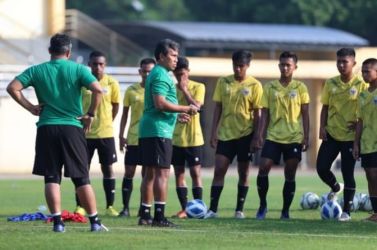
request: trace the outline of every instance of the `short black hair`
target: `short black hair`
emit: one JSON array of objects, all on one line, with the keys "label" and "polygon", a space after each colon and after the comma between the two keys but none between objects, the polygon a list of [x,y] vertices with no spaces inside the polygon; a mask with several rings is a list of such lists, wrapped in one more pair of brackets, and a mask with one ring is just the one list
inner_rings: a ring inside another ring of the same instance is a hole
[{"label": "short black hair", "polygon": [[60,33],[58,33],[51,37],[50,41],[49,52],[54,55],[61,55],[71,50],[72,46],[72,43],[70,38],[68,35]]},{"label": "short black hair", "polygon": [[279,59],[280,60],[284,58],[292,58],[295,63],[299,62],[298,61],[298,58],[296,54],[294,52],[288,51],[284,51],[280,54]]},{"label": "short black hair", "polygon": [[157,44],[154,53],[154,55],[156,59],[157,60],[161,59],[159,58],[161,53],[164,55],[167,55],[169,49],[171,49],[177,51],[179,48],[179,44],[176,42],[172,40],[167,38],[167,39],[160,40]]},{"label": "short black hair", "polygon": [[356,54],[354,49],[352,48],[342,48],[338,50],[336,54],[338,56],[336,57],[341,57],[350,56],[355,57]]},{"label": "short black hair", "polygon": [[232,59],[233,63],[238,63],[243,65],[250,64],[250,62],[252,59],[252,53],[250,51],[244,50],[237,50],[239,51],[235,51],[232,55]]},{"label": "short black hair", "polygon": [[183,57],[178,57],[178,60],[177,65],[175,69],[175,71],[177,70],[184,69],[188,70],[189,68],[189,62],[187,58]]},{"label": "short black hair", "polygon": [[365,60],[364,60],[362,64],[362,65],[366,65],[371,64],[369,65],[376,66],[377,64],[377,59],[375,58],[369,58]]},{"label": "short black hair", "polygon": [[156,62],[153,58],[143,58],[140,62],[140,67],[142,67],[142,65],[150,64],[154,64],[155,66]]},{"label": "short black hair", "polygon": [[105,54],[99,51],[92,51],[89,55],[89,59],[100,57],[102,57],[106,58]]}]

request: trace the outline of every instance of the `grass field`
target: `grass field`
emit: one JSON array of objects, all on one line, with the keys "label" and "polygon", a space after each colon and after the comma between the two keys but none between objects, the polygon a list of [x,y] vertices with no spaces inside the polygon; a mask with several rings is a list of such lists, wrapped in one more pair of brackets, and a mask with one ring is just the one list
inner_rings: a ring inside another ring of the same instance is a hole
[{"label": "grass field", "polygon": [[[270,189],[268,197],[269,209],[266,220],[260,222],[254,218],[258,203],[258,198],[255,186],[255,175],[251,177],[251,188],[245,206],[246,220],[233,219],[236,196],[237,177],[231,176],[227,177],[225,187],[220,201],[219,210],[220,218],[211,220],[174,220],[180,227],[176,229],[145,228],[137,226],[136,212],[139,195],[137,191],[133,192],[131,211],[133,216],[129,219],[101,216],[104,224],[109,228],[111,232],[101,233],[89,233],[89,224],[66,223],[66,234],[56,234],[51,231],[51,225],[43,222],[7,222],[7,217],[27,213],[36,212],[38,207],[45,204],[42,187],[42,179],[0,179],[0,249],[364,249],[377,249],[377,223],[363,221],[369,214],[365,212],[357,212],[352,214],[352,221],[344,223],[333,221],[322,221],[319,214],[319,210],[304,211],[300,209],[299,204],[300,197],[304,192],[311,191],[321,195],[329,190],[321,182],[315,173],[297,176],[297,186],[296,195],[291,208],[291,220],[287,221],[278,220],[282,202],[281,191],[283,180],[279,171],[270,177]],[[62,183],[63,201],[63,208],[72,211],[74,207],[73,185],[68,179]],[[102,180],[93,178],[92,182],[96,190],[99,213],[104,214],[104,194],[102,190]],[[172,215],[178,211],[179,205],[176,197],[174,185],[171,181],[167,214]],[[367,186],[363,172],[359,172],[357,176],[358,192],[367,193]],[[209,202],[210,178],[205,178],[204,201]],[[117,191],[115,208],[121,209],[121,194]],[[138,190],[140,179],[135,179],[134,190]],[[117,184],[118,191],[121,185],[120,177]]]}]

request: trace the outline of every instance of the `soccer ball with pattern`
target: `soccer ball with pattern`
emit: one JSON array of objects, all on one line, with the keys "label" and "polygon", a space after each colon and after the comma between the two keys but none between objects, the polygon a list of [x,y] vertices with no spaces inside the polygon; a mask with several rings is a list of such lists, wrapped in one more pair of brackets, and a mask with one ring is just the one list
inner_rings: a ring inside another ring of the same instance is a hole
[{"label": "soccer ball with pattern", "polygon": [[302,209],[316,209],[319,207],[320,203],[320,199],[317,194],[316,194],[312,192],[306,192],[308,193],[304,193],[300,201],[300,205]]},{"label": "soccer ball with pattern", "polygon": [[[328,200],[329,202],[328,198],[329,192],[327,193],[325,193],[321,195],[320,202],[320,204],[321,208]],[[338,201],[338,197],[336,195],[333,200]]]},{"label": "soccer ball with pattern", "polygon": [[368,194],[360,193],[356,195],[359,197],[360,205],[360,210],[367,211],[372,211],[372,208],[370,199]]},{"label": "soccer ball with pattern", "polygon": [[207,207],[205,203],[201,200],[199,199],[195,199],[188,202],[185,209],[186,213],[189,218],[193,218],[200,219],[204,218],[204,217],[207,212]]},{"label": "soccer ball with pattern", "polygon": [[337,201],[331,201],[329,200],[322,205],[321,210],[321,218],[325,220],[328,220],[339,219],[340,216],[342,212],[342,208],[341,207],[338,203]]},{"label": "soccer ball with pattern", "polygon": [[[351,207],[350,206],[351,211],[355,212],[355,211],[359,210],[360,206],[360,202],[359,197],[358,195],[354,195],[353,200]],[[344,200],[342,196],[339,200],[339,205],[342,207],[344,207]]]}]

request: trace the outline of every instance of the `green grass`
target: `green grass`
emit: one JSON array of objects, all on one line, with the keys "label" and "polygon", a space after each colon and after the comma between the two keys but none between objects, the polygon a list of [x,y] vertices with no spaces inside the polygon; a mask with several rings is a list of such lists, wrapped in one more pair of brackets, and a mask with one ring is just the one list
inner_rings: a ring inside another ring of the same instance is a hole
[{"label": "green grass", "polygon": [[[220,201],[219,210],[220,218],[211,220],[174,220],[180,227],[176,229],[160,229],[139,227],[135,216],[139,197],[138,190],[140,179],[136,179],[134,184],[135,190],[132,197],[131,211],[133,216],[128,219],[101,216],[104,224],[111,229],[108,233],[89,233],[89,224],[66,223],[66,233],[58,234],[51,232],[51,224],[40,222],[6,222],[7,217],[36,211],[39,205],[45,204],[44,200],[42,179],[12,179],[0,180],[0,249],[155,249],[325,249],[376,249],[377,241],[377,224],[361,221],[369,215],[365,212],[357,212],[352,214],[352,221],[347,223],[341,223],[333,221],[322,221],[319,214],[319,210],[304,211],[299,208],[300,197],[304,192],[311,191],[320,195],[328,190],[315,173],[311,175],[302,175],[297,177],[297,185],[296,196],[291,208],[291,221],[282,221],[278,219],[282,202],[281,191],[283,180],[281,174],[273,174],[270,178],[270,190],[268,195],[269,209],[266,220],[260,221],[254,219],[258,203],[258,198],[255,186],[255,175],[250,178],[251,186],[245,207],[246,220],[237,220],[232,218],[234,211],[236,196],[237,177],[227,176],[225,187]],[[68,179],[62,183],[63,208],[72,211],[74,207],[73,185]],[[172,215],[178,211],[179,205],[176,197],[174,183],[171,181],[167,211],[167,215]],[[104,195],[100,178],[91,180],[96,190],[99,213],[104,214]],[[364,175],[361,171],[357,176],[358,192],[367,193],[367,185]],[[210,178],[205,178],[204,201],[209,203]],[[121,209],[121,195],[119,190],[116,197],[116,208]],[[120,190],[121,182],[119,177],[116,187]]]}]

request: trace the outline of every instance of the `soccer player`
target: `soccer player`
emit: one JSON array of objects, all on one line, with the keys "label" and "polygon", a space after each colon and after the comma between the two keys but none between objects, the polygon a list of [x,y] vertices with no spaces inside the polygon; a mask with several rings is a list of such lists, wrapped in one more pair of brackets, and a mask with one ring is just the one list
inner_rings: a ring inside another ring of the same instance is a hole
[{"label": "soccer player", "polygon": [[356,126],[355,138],[353,146],[353,154],[356,161],[361,155],[362,166],[365,171],[368,184],[369,195],[374,213],[366,220],[377,222],[377,133],[376,135],[377,127],[377,59],[373,58],[369,58],[362,63],[362,75],[365,82],[369,83],[369,88],[360,93],[358,103],[358,113],[357,111],[358,120]]},{"label": "soccer player", "polygon": [[[64,175],[71,178],[74,184],[81,203],[89,215],[91,226],[91,231],[97,231],[108,230],[101,223],[97,215],[95,195],[89,181],[88,161],[85,134],[90,130],[96,110],[100,102],[102,94],[102,88],[93,75],[83,66],[68,60],[71,54],[72,42],[66,34],[57,34],[51,37],[49,51],[51,57],[50,61],[29,68],[19,75],[8,85],[7,90],[13,99],[32,114],[38,116],[36,143],[36,154],[34,163],[33,174],[44,176],[45,188],[45,197],[53,219],[53,232],[65,232],[65,226],[61,218],[61,198],[60,187],[62,175],[62,168],[64,164]],[[82,86],[91,89],[92,97],[87,113],[83,115],[81,93]],[[22,93],[23,89],[33,86],[38,100],[38,104],[32,104]]]},{"label": "soccer player", "polygon": [[[166,219],[165,214],[165,207],[167,195],[168,180],[172,155],[172,140],[173,132],[177,118],[177,113],[185,113],[186,116],[191,115],[195,115],[198,109],[195,105],[183,106],[177,104],[176,91],[175,85],[168,72],[174,70],[177,64],[178,52],[178,44],[170,39],[162,39],[156,46],[154,54],[157,61],[157,65],[152,70],[146,79],[144,101],[144,112],[139,124],[139,145],[141,152],[141,159],[142,165],[145,169],[145,174],[142,181],[142,194],[141,213],[138,225],[151,225],[159,227],[173,227],[176,225]],[[150,213],[153,197],[155,210],[153,220]]]},{"label": "soccer player", "polygon": [[284,51],[279,58],[279,64],[280,76],[279,80],[275,80],[268,83],[264,86],[261,104],[263,108],[260,123],[259,143],[263,145],[264,135],[266,135],[266,140],[263,146],[261,157],[262,157],[257,178],[257,183],[258,193],[260,200],[260,206],[256,215],[256,219],[264,219],[267,212],[267,203],[266,198],[269,185],[268,175],[273,165],[279,163],[282,154],[285,163],[284,172],[285,181],[283,189],[283,207],[281,213],[281,219],[289,219],[289,209],[294,197],[296,187],[295,180],[296,171],[301,158],[302,151],[306,151],[308,146],[309,130],[309,96],[307,88],[303,82],[293,79],[293,74],[297,67],[297,56],[292,52]]},{"label": "soccer player", "polygon": [[[103,90],[102,99],[95,114],[91,128],[91,129],[86,135],[88,151],[88,156],[89,168],[95,150],[97,150],[101,166],[101,170],[103,174],[103,187],[105,192],[106,202],[106,214],[110,216],[118,216],[119,214],[113,207],[115,197],[115,179],[112,164],[117,161],[117,157],[113,132],[113,122],[118,112],[120,99],[120,90],[118,81],[105,73],[106,62],[106,58],[104,54],[98,51],[93,51],[89,56],[88,66],[89,65],[92,73],[99,82]],[[83,88],[83,109],[85,112],[89,108],[91,97],[91,92]],[[75,212],[82,213],[79,199],[76,199],[77,205]]]},{"label": "soccer player", "polygon": [[211,146],[216,148],[215,164],[214,175],[211,188],[211,195],[210,208],[205,217],[206,218],[214,218],[218,216],[217,211],[219,199],[224,185],[224,178],[230,164],[237,154],[239,179],[238,184],[237,204],[235,211],[235,218],[243,219],[245,217],[243,211],[244,202],[246,198],[249,186],[248,176],[249,174],[249,163],[252,157],[251,152],[258,148],[258,121],[260,117],[260,101],[263,91],[261,83],[251,76],[247,76],[246,72],[249,67],[252,56],[250,52],[244,50],[240,50],[233,53],[232,58],[234,74],[226,77],[222,77],[218,80],[213,97],[215,104],[213,119],[211,139]]},{"label": "soccer player", "polygon": [[[139,148],[138,143],[139,122],[143,112],[144,106],[144,89],[146,78],[157,62],[152,58],[143,58],[140,63],[140,67],[138,71],[141,78],[141,83],[136,83],[127,88],[124,98],[124,106],[120,124],[119,139],[119,147],[121,151],[126,150],[124,161],[125,167],[125,172],[122,185],[123,209],[118,215],[122,217],[130,217],[129,203],[133,187],[133,179],[137,165],[141,165]],[[127,135],[127,139],[123,137],[128,118],[128,114],[131,107],[131,119]],[[142,169],[142,176],[144,175]]]},{"label": "soccer player", "polygon": [[[360,76],[353,74],[353,68],[356,64],[355,59],[355,51],[351,48],[343,48],[337,51],[337,67],[340,75],[329,79],[325,83],[322,93],[321,102],[323,104],[320,117],[320,126],[319,137],[322,141],[317,158],[317,172],[322,181],[328,185],[331,189],[328,198],[333,199],[337,195],[344,190],[344,201],[343,212],[340,217],[339,221],[347,221],[351,219],[350,214],[350,210],[355,192],[356,185],[354,177],[354,169],[355,161],[352,154],[353,143],[355,136],[355,129],[356,115],[357,99],[360,93],[367,88],[367,84],[362,80]],[[334,174],[330,171],[331,166],[340,151],[341,157],[341,168],[344,184],[338,182]]]},{"label": "soccer player", "polygon": [[[173,135],[173,152],[172,163],[174,167],[176,184],[176,190],[181,207],[181,210],[175,216],[182,219],[187,217],[185,210],[187,199],[188,191],[185,179],[185,163],[187,163],[190,169],[190,173],[192,180],[192,193],[194,199],[202,199],[202,187],[201,174],[200,174],[203,151],[204,140],[200,123],[200,117],[199,113],[193,116],[192,116],[189,122],[177,123]],[[178,82],[177,87],[178,91],[177,92],[178,103],[181,105],[187,105],[191,104],[200,108],[204,103],[205,91],[205,85],[189,79],[189,61],[183,57],[179,57],[174,73],[175,76]]]}]

